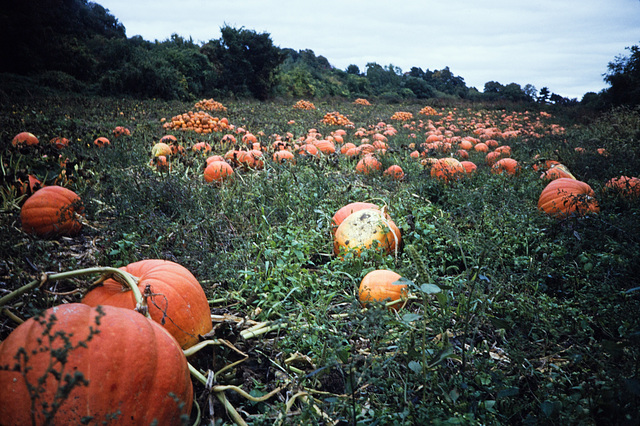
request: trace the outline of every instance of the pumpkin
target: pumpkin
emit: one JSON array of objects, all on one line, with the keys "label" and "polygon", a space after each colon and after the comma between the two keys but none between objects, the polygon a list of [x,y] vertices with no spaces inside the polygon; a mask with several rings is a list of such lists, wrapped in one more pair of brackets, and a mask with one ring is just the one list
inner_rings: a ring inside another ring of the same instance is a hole
[{"label": "pumpkin", "polygon": [[162,143],[169,144],[167,145],[177,144],[177,138],[173,135],[169,135],[171,134],[167,135],[166,135],[161,138],[160,141]]},{"label": "pumpkin", "polygon": [[14,137],[12,141],[12,146],[16,147],[17,146],[25,146],[37,145],[39,142],[38,138],[30,132],[21,132]]},{"label": "pumpkin", "polygon": [[[212,328],[211,316],[208,302],[202,287],[190,271],[181,265],[170,261],[157,259],[149,259],[136,262],[120,268],[138,279],[138,286],[143,295],[147,284],[153,294],[152,301],[148,301],[150,315],[153,320],[162,324],[176,339],[182,348],[187,348],[192,346],[200,340],[198,336],[209,332]],[[135,310],[136,304],[133,292],[128,290],[123,285],[112,279],[107,279],[100,285],[95,287],[85,294],[81,302],[91,306],[108,305]]]},{"label": "pumpkin", "polygon": [[506,173],[510,175],[515,175],[519,174],[520,170],[520,166],[518,162],[514,159],[510,158],[503,158],[495,162],[492,167],[491,172],[495,174],[501,174]]},{"label": "pumpkin", "polygon": [[121,126],[116,126],[113,131],[114,137],[119,138],[117,137],[124,136],[128,136],[131,134],[129,129],[125,127]]},{"label": "pumpkin", "polygon": [[457,159],[450,157],[439,159],[432,164],[430,173],[432,178],[436,178],[446,183],[447,183],[453,180],[457,180],[465,175],[466,172],[464,167]]},{"label": "pumpkin", "polygon": [[538,202],[538,208],[550,216],[558,218],[565,218],[571,216],[583,216],[589,213],[595,213],[599,212],[599,206],[595,198],[594,190],[586,183],[575,179],[567,178],[559,178],[552,181],[545,187],[540,195]]},{"label": "pumpkin", "polygon": [[559,163],[553,165],[541,174],[540,179],[553,180],[559,178],[567,178],[576,179],[574,175],[570,173],[567,167]]},{"label": "pumpkin", "polygon": [[212,149],[209,143],[205,142],[197,142],[197,143],[193,145],[191,149],[192,149],[193,152],[202,152],[206,154],[207,153],[211,152]]},{"label": "pumpkin", "polygon": [[461,165],[462,164],[464,168],[466,173],[469,174],[474,173],[477,169],[477,168],[476,164],[470,161],[461,161]]},{"label": "pumpkin", "polygon": [[223,156],[219,155],[212,155],[208,157],[207,157],[205,161],[206,161],[206,165],[207,165],[214,161],[225,161]]},{"label": "pumpkin", "polygon": [[608,192],[616,193],[625,198],[635,198],[640,196],[640,178],[636,177],[621,176],[608,180],[605,184],[604,189]]},{"label": "pumpkin", "polygon": [[398,165],[391,165],[383,172],[383,176],[385,176],[389,177],[394,180],[400,180],[404,179],[405,174],[401,167]]},{"label": "pumpkin", "polygon": [[110,145],[110,142],[108,138],[104,137],[98,137],[93,142],[95,146],[99,147],[103,147],[106,145]]},{"label": "pumpkin", "polygon": [[[360,283],[358,295],[360,303],[365,307],[373,302],[381,302],[401,300],[406,298],[408,294],[408,288],[406,284],[393,284],[403,277],[397,273],[389,270],[375,270],[366,274]],[[390,305],[391,309],[396,310],[400,307],[401,303]]]},{"label": "pumpkin", "polygon": [[[2,424],[24,425],[29,424],[85,424],[85,419],[91,418],[91,424],[113,423],[122,424],[180,424],[181,416],[189,417],[193,399],[193,389],[186,357],[172,336],[158,324],[131,310],[108,306],[93,308],[77,302],[49,308],[39,318],[31,318],[20,325],[0,344],[0,369],[0,387],[2,394],[0,417]],[[67,398],[60,398],[60,392],[73,380],[82,379],[71,387]],[[60,404],[57,410],[52,409],[54,401]],[[52,414],[52,418],[46,419],[44,412]]]},{"label": "pumpkin", "polygon": [[291,152],[283,149],[278,151],[274,152],[273,157],[273,161],[280,164],[284,163],[288,163],[295,164],[295,161],[294,154]]},{"label": "pumpkin", "polygon": [[152,148],[152,157],[164,156],[168,156],[172,155],[173,151],[171,147],[167,144],[163,142],[160,142],[155,144]]},{"label": "pumpkin", "polygon": [[78,233],[83,226],[78,217],[85,211],[80,198],[75,192],[60,186],[53,185],[44,187],[38,190],[26,200],[21,209],[21,217],[22,227],[25,232],[42,237],[72,236]]},{"label": "pumpkin", "polygon": [[58,149],[62,149],[68,146],[70,141],[66,138],[62,137],[56,137],[51,139],[49,143],[53,146]]},{"label": "pumpkin", "polygon": [[371,174],[379,170],[382,166],[379,160],[377,160],[374,156],[370,155],[366,155],[361,158],[358,162],[356,166],[356,172],[367,175]]},{"label": "pumpkin", "polygon": [[350,215],[355,212],[366,209],[380,209],[376,204],[365,202],[352,202],[342,207],[334,213],[331,221],[332,231],[335,231],[340,224]]},{"label": "pumpkin", "polygon": [[360,210],[353,213],[345,218],[336,230],[334,237],[334,254],[339,255],[345,251],[353,251],[358,255],[362,250],[376,246],[381,249],[386,253],[392,253],[398,248],[401,242],[401,235],[400,231],[393,221],[380,210],[371,208]]}]

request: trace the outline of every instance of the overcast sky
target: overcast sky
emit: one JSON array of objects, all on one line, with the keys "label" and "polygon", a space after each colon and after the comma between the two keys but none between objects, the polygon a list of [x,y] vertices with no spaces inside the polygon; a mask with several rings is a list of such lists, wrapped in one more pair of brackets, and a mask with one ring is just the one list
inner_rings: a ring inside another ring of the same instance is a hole
[{"label": "overcast sky", "polygon": [[166,40],[174,33],[199,43],[220,38],[220,28],[226,25],[269,34],[275,46],[299,50],[310,49],[318,56],[323,56],[334,66],[343,70],[355,63],[363,72],[370,61],[385,66],[392,64],[406,72],[412,67],[434,70],[448,66],[455,75],[463,78],[468,87],[475,87],[482,92],[485,82],[532,84],[539,90],[546,86],[552,92],[568,98],[581,98],[586,92],[598,92],[608,85],[602,80],[608,64],[618,56],[630,54],[626,47],[640,44],[640,0],[394,0],[326,0],[315,2],[295,0],[96,0],[125,26],[128,37],[139,35],[148,40]]}]

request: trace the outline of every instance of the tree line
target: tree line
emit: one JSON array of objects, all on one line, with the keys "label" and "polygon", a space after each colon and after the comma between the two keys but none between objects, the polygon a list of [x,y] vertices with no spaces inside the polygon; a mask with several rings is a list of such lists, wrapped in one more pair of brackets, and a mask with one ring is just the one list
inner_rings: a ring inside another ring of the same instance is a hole
[{"label": "tree line", "polygon": [[[269,34],[225,25],[221,30],[221,37],[201,44],[175,34],[165,41],[148,41],[139,36],[127,37],[124,26],[101,5],[85,0],[23,0],[10,4],[0,16],[0,38],[6,46],[1,50],[0,73],[27,76],[38,84],[57,89],[99,95],[188,100],[205,97],[228,98],[254,98],[262,100],[275,97],[310,98],[342,97],[347,98],[373,98],[392,103],[409,100],[443,98],[531,103],[577,104],[579,100],[565,98],[544,87],[539,90],[529,84],[522,87],[518,83],[502,84],[496,81],[486,82],[482,91],[467,86],[463,78],[454,74],[450,69],[432,70],[413,67],[406,73],[394,65],[366,64],[364,71],[351,64],[344,71],[333,67],[325,57],[316,55],[312,50],[296,50],[274,46]],[[631,57],[620,57],[610,64],[606,80],[612,87],[600,93],[587,93],[580,102],[593,105],[638,103],[640,53],[634,45]]]}]

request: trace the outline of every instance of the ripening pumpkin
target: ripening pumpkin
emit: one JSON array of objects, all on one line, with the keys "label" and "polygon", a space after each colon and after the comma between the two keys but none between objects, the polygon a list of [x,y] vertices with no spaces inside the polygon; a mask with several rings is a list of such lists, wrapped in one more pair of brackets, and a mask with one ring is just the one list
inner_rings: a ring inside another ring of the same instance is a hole
[{"label": "ripening pumpkin", "polygon": [[164,156],[168,156],[172,155],[173,152],[171,147],[167,144],[163,142],[160,142],[155,144],[152,148],[152,157]]},{"label": "ripening pumpkin", "polygon": [[599,207],[593,189],[586,183],[575,179],[567,178],[558,178],[550,182],[543,190],[538,201],[538,208],[553,217],[560,218],[565,218],[571,216],[583,216],[589,213],[599,213]]},{"label": "ripening pumpkin", "polygon": [[27,146],[38,145],[39,141],[36,136],[29,132],[21,132],[14,137],[12,141],[12,146],[16,147],[17,146]]},{"label": "ripening pumpkin", "polygon": [[[178,342],[182,348],[188,348],[197,343],[200,335],[208,333],[212,328],[211,316],[208,301],[201,285],[188,269],[181,265],[170,261],[157,259],[149,259],[132,263],[120,268],[138,278],[138,286],[143,295],[147,284],[153,294],[152,301],[148,301],[150,315],[153,320],[163,325]],[[112,279],[108,279],[100,285],[95,287],[85,294],[81,302],[91,306],[106,305],[115,306],[133,310],[136,306],[134,294],[125,286]]]},{"label": "ripening pumpkin", "polygon": [[465,170],[467,174],[471,174],[475,172],[477,169],[477,168],[476,164],[470,161],[461,161],[461,163],[465,169]]},{"label": "ripening pumpkin", "polygon": [[615,193],[625,198],[636,198],[640,196],[640,178],[636,177],[621,176],[608,180],[605,184],[604,189],[608,192]]},{"label": "ripening pumpkin", "polygon": [[[85,419],[91,419],[91,424],[180,424],[181,416],[189,417],[193,400],[193,389],[186,357],[175,340],[163,327],[134,311],[110,306],[94,308],[78,303],[68,303],[48,309],[40,316],[29,319],[17,327],[0,345],[0,367],[0,385],[2,400],[0,407],[0,423],[7,425],[46,424],[73,425],[85,424]],[[71,387],[67,397],[61,399],[59,392],[72,380],[82,380]],[[61,404],[51,419],[45,419],[44,412],[53,413],[52,405],[55,401]],[[90,330],[96,330],[89,340]],[[73,349],[65,349],[65,343]],[[60,362],[64,354],[65,364]]]},{"label": "ripening pumpkin", "polygon": [[332,218],[331,223],[331,227],[334,233],[337,228],[348,216],[357,211],[368,209],[380,209],[376,204],[365,202],[352,202],[342,207],[336,211]]},{"label": "ripening pumpkin", "polygon": [[60,186],[53,185],[44,187],[38,190],[26,200],[21,209],[21,217],[22,227],[25,232],[42,237],[72,236],[78,233],[82,227],[79,217],[85,211],[80,198],[75,192]]},{"label": "ripening pumpkin", "polygon": [[344,251],[354,251],[357,255],[364,249],[376,246],[388,254],[394,252],[400,246],[401,240],[401,232],[392,220],[380,210],[371,208],[360,210],[353,213],[345,218],[336,230],[334,237],[334,254],[339,255]]},{"label": "ripening pumpkin", "polygon": [[[400,300],[406,298],[408,294],[408,288],[406,284],[393,284],[403,277],[397,273],[389,270],[375,270],[366,274],[362,280],[359,287],[359,300],[364,307],[373,302],[383,302]],[[401,307],[402,303],[398,303],[390,305],[390,309],[395,310]]]},{"label": "ripening pumpkin", "polygon": [[559,178],[567,178],[576,179],[574,175],[570,173],[567,167],[562,164],[558,163],[559,164],[553,164],[552,166],[542,173],[540,177],[541,179],[552,180]]},{"label": "ripening pumpkin", "polygon": [[450,157],[438,159],[438,160],[432,164],[430,173],[433,178],[436,178],[446,183],[455,180],[457,180],[464,176],[466,172],[464,167],[457,159]]}]

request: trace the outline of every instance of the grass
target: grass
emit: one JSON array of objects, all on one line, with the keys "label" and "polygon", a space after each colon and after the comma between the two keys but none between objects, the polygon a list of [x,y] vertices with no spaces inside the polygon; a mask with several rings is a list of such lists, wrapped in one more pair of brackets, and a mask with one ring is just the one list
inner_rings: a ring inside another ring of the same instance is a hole
[{"label": "grass", "polygon": [[[639,203],[603,192],[604,182],[613,176],[639,174],[639,110],[618,109],[583,123],[561,109],[540,121],[539,137],[522,135],[507,142],[523,168],[519,176],[491,174],[482,154],[470,152],[479,169],[474,175],[448,185],[435,181],[420,163],[409,156],[411,143],[420,144],[424,129],[411,129],[389,119],[396,110],[412,112],[416,121],[442,118],[420,116],[418,104],[360,106],[342,102],[315,102],[317,110],[299,111],[286,102],[226,102],[228,121],[257,134],[265,145],[270,145],[270,135],[291,132],[297,139],[313,127],[326,136],[337,127],[322,124],[324,113],[337,110],[365,130],[383,121],[397,127],[382,165],[400,164],[407,175],[403,182],[356,174],[354,161],[340,155],[317,158],[298,158],[294,167],[267,161],[263,171],[236,170],[236,178],[223,185],[206,184],[202,178],[204,156],[191,153],[181,160],[173,160],[170,174],[149,167],[151,147],[165,134],[159,120],[194,108],[187,103],[63,97],[20,99],[3,105],[0,114],[0,141],[3,161],[0,260],[0,290],[7,293],[31,281],[42,271],[64,271],[92,266],[119,266],[147,258],[170,259],[188,268],[198,278],[211,302],[212,313],[282,326],[255,338],[242,339],[238,328],[224,322],[216,325],[215,337],[227,339],[249,357],[243,360],[230,347],[210,347],[193,356],[192,363],[204,373],[241,361],[218,377],[218,384],[239,386],[257,398],[283,385],[285,389],[264,400],[252,401],[229,390],[225,395],[248,423],[430,424],[637,424],[640,399],[638,258],[640,254]],[[45,241],[21,232],[18,209],[25,198],[12,188],[16,180],[32,172],[49,184],[57,178],[83,197],[88,224],[77,237]],[[371,251],[341,260],[332,255],[331,217],[337,209],[351,201],[371,201],[385,206],[402,231],[403,247],[396,257]],[[533,166],[535,155],[560,160],[575,176],[593,186],[602,211],[598,215],[557,221],[537,211],[537,199],[544,186]],[[396,313],[379,306],[363,310],[357,300],[357,287],[367,271],[391,268],[410,281],[415,298]],[[4,338],[23,320],[53,305],[79,300],[79,293],[65,294],[89,283],[69,279],[51,288],[38,288],[2,307],[0,338]],[[512,112],[483,105],[437,107],[452,114],[463,135],[472,135],[474,117],[488,118],[498,125]],[[212,403],[218,423],[232,422],[218,401],[210,402],[205,387],[194,380],[198,405],[207,413]],[[132,136],[112,139],[112,145],[100,150],[90,144],[97,136],[108,136],[117,124],[131,128]],[[12,136],[27,129],[44,142],[33,150],[10,147]],[[200,136],[184,132],[173,132],[187,149],[198,140],[208,140],[220,155],[220,134]],[[59,152],[43,143],[58,135],[73,141],[63,153],[69,159],[63,168],[58,161]],[[557,134],[550,133],[550,124],[561,124],[567,131]],[[605,148],[609,156],[598,154],[596,148]],[[531,111],[530,120],[538,119],[538,111]]]}]

